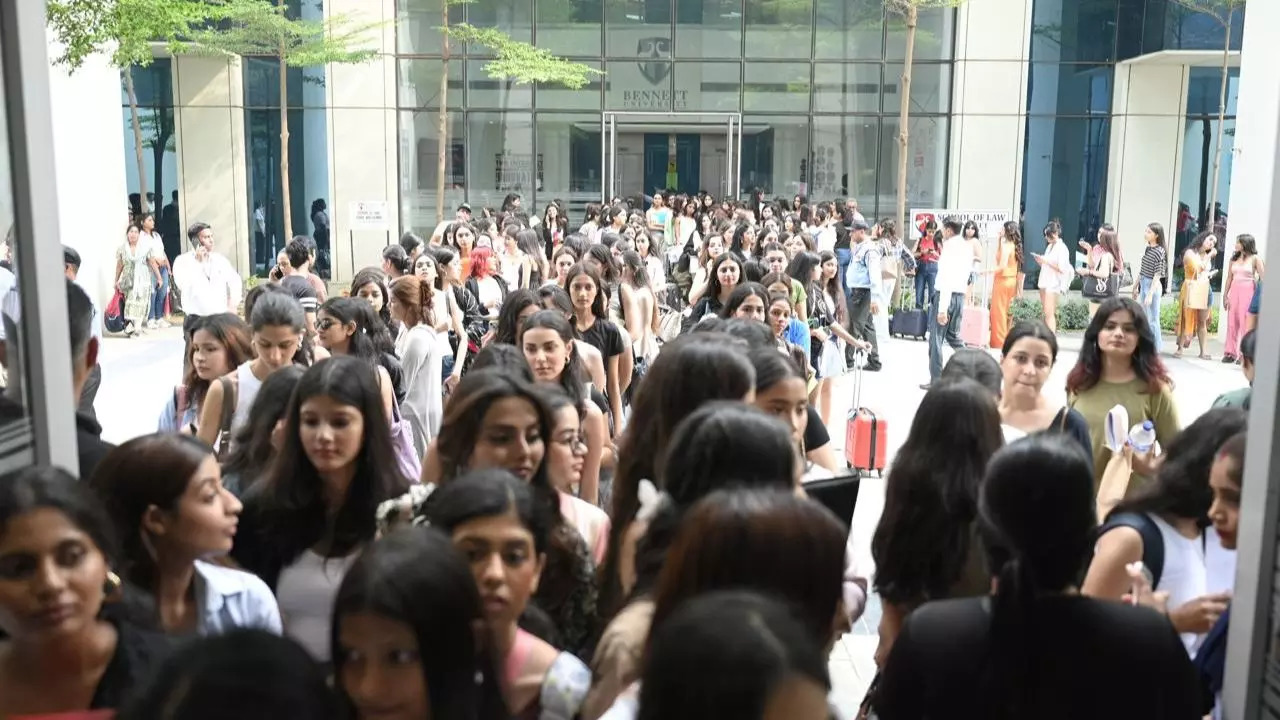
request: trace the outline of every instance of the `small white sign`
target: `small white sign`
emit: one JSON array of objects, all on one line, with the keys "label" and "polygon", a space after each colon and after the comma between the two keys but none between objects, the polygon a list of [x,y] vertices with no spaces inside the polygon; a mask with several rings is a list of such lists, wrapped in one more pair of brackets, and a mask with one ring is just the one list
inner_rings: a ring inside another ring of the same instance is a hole
[{"label": "small white sign", "polygon": [[356,201],[350,203],[350,230],[363,230],[386,231],[389,225],[389,210],[387,201]]}]

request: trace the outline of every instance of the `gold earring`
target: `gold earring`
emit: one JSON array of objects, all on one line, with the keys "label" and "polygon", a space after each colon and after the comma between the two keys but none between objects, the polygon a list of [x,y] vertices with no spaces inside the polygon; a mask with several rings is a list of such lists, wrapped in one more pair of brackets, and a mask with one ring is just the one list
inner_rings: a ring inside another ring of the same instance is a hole
[{"label": "gold earring", "polygon": [[120,577],[112,571],[108,571],[104,585],[104,595],[109,597],[115,595],[121,588],[123,583]]}]

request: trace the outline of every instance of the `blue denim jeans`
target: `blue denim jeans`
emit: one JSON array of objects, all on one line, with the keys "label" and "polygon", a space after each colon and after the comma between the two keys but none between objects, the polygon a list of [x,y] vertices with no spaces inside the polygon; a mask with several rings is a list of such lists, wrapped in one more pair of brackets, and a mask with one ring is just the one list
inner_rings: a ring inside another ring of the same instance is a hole
[{"label": "blue denim jeans", "polygon": [[937,272],[937,262],[918,263],[915,279],[915,303],[916,309],[923,309],[927,300],[931,301],[934,295]]},{"label": "blue denim jeans", "polygon": [[165,308],[169,293],[170,285],[170,269],[166,266],[162,266],[159,270],[161,276],[162,284],[160,288],[155,289],[153,296],[152,307],[151,313],[148,318],[150,320],[162,320],[165,316]]},{"label": "blue denim jeans", "polygon": [[938,324],[938,310],[940,301],[937,291],[931,297],[931,306],[929,310],[929,360],[930,382],[936,382],[940,376],[943,367],[942,354],[944,343],[958,350],[964,346],[959,336],[964,306],[964,294],[951,294],[947,310],[948,322],[944,327]]},{"label": "blue denim jeans", "polygon": [[[1160,317],[1160,312],[1162,292],[1162,287],[1158,280],[1141,276],[1139,286],[1139,300],[1147,316],[1147,320],[1154,337],[1156,351],[1160,352],[1162,345],[1162,337]],[[1150,303],[1146,302],[1148,291],[1152,291],[1152,299]],[[1151,290],[1154,283],[1154,291]]]},{"label": "blue denim jeans", "polygon": [[852,254],[851,250],[846,248],[838,248],[834,250],[838,265],[838,276],[840,288],[848,295],[848,289],[846,285],[846,274],[848,267],[851,262]]}]

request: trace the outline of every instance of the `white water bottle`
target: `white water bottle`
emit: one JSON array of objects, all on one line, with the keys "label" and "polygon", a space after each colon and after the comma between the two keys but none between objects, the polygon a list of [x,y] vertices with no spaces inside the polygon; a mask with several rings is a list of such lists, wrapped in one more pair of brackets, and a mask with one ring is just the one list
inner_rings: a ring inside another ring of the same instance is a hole
[{"label": "white water bottle", "polygon": [[1128,439],[1135,452],[1140,453],[1149,453],[1156,443],[1156,435],[1153,422],[1148,420],[1139,425],[1134,425],[1130,431]]}]

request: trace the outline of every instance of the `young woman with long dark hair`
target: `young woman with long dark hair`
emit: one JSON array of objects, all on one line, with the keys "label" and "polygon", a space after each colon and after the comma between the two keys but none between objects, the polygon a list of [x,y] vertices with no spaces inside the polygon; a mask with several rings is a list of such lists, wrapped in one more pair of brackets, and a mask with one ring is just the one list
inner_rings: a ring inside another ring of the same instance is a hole
[{"label": "young woman with long dark hair", "polygon": [[306,318],[300,303],[285,291],[263,293],[253,305],[250,322],[256,357],[241,364],[230,373],[210,384],[202,407],[198,435],[201,440],[214,447],[224,456],[230,450],[228,438],[249,421],[248,411],[262,384],[273,372],[296,363],[305,365],[310,363],[311,353],[306,337]]},{"label": "young woman with long dark hair", "polygon": [[1233,363],[1241,361],[1240,341],[1248,329],[1248,309],[1256,287],[1260,284],[1265,273],[1265,263],[1258,253],[1255,237],[1243,233],[1237,239],[1237,245],[1228,265],[1228,271],[1223,281],[1224,308],[1227,312],[1227,337],[1225,343],[1223,362]]},{"label": "young woman with long dark hair", "polygon": [[990,307],[990,347],[995,348],[1003,347],[1010,328],[1012,303],[1022,290],[1020,282],[1024,260],[1022,241],[1019,224],[1013,221],[1008,221],[1001,227],[997,253]]},{"label": "young woman with long dark hair", "polygon": [[575,316],[574,328],[582,340],[599,350],[606,367],[606,385],[603,389],[609,401],[614,422],[620,424],[622,417],[622,388],[623,356],[627,354],[626,343],[618,327],[606,318],[606,297],[601,276],[586,263],[580,263],[570,270],[567,276],[565,290],[572,299]]},{"label": "young woman with long dark hair", "polygon": [[[654,478],[679,422],[703,404],[713,400],[750,401],[754,394],[754,372],[743,351],[743,346],[721,333],[694,333],[667,344],[641,383],[627,428],[619,443],[618,467],[612,490],[611,517],[613,523],[607,556],[601,572],[601,607],[605,618],[620,608],[635,581],[627,569],[634,554],[634,544],[642,533],[643,523],[634,522],[640,506],[639,497],[640,480]],[[761,325],[761,330],[768,336],[768,330]]]},{"label": "young woman with long dark hair", "polygon": [[319,310],[316,326],[318,343],[334,356],[349,355],[361,359],[370,364],[376,373],[388,418],[393,417],[393,404],[404,399],[404,386],[403,369],[397,357],[382,350],[390,341],[389,334],[368,303],[354,298],[335,297],[326,301]]},{"label": "young woman with long dark hair", "polygon": [[602,463],[612,467],[615,460],[608,433],[608,424],[603,412],[592,402],[584,381],[585,373],[576,351],[581,342],[574,339],[572,325],[556,310],[542,310],[534,313],[522,325],[517,341],[538,382],[559,386],[582,415],[581,423],[586,450],[579,488],[558,488],[562,491],[574,492],[586,502],[594,504],[598,503],[600,474]]},{"label": "young woman with long dark hair", "polygon": [[1048,433],[1020,440],[993,455],[977,503],[978,525],[992,579],[990,595],[928,603],[906,621],[886,662],[872,701],[877,716],[886,720],[944,717],[1021,718],[1084,717],[1120,720],[1135,717],[1158,717],[1191,720],[1202,717],[1199,681],[1165,618],[1146,609],[1081,596],[1077,589],[1080,574],[1093,550],[1097,526],[1086,456],[1071,440]]},{"label": "young woman with long dark hair", "polygon": [[[586,373],[586,379],[591,385],[593,398],[606,414],[610,414],[610,407],[603,395],[603,389],[607,388],[607,374],[603,357],[599,349],[589,343],[579,343],[575,349],[581,360]],[[548,285],[538,290],[541,307],[545,309],[558,311],[569,321],[572,327],[576,320],[573,302],[568,293],[562,286],[552,286]],[[574,328],[575,338],[581,338]]]},{"label": "young woman with long dark hair", "polygon": [[305,373],[295,390],[284,431],[284,444],[269,473],[245,497],[239,536],[231,555],[241,566],[262,578],[277,593],[286,634],[300,642],[318,661],[329,662],[333,597],[345,572],[364,546],[375,538],[377,506],[404,493],[408,486],[397,465],[373,370],[362,360],[340,356],[320,362]]},{"label": "young woman with long dark hair", "polygon": [[[1246,429],[1246,412],[1236,408],[1216,408],[1204,414],[1171,440],[1152,484],[1127,497],[1109,513],[1099,533],[1095,550],[1081,589],[1084,594],[1105,599],[1119,599],[1130,590],[1131,580],[1125,567],[1141,560],[1152,574],[1152,591],[1167,593],[1168,616],[1190,655],[1226,609],[1235,575],[1235,555],[1225,550],[1215,530],[1207,526],[1213,498],[1211,470],[1219,449],[1227,440]],[[1158,546],[1162,558],[1158,563],[1153,560],[1152,546]]]},{"label": "young woman with long dark hair", "polygon": [[391,318],[388,305],[389,292],[386,273],[377,268],[365,268],[357,272],[351,283],[348,294],[349,296],[367,301],[386,327],[393,341],[399,332],[398,324]]},{"label": "young woman with long dark hair", "polygon": [[884,510],[873,536],[871,550],[876,566],[874,588],[882,598],[884,609],[879,629],[880,641],[876,656],[881,667],[909,613],[926,601],[987,594],[991,583],[977,543],[976,527],[978,488],[989,459],[1003,444],[999,413],[992,393],[971,379],[942,380],[927,392],[914,417],[909,433],[887,478]]},{"label": "young woman with long dark hair", "polygon": [[509,713],[516,718],[538,720],[576,717],[590,682],[590,673],[578,658],[519,628],[518,621],[545,579],[558,511],[546,505],[535,489],[498,469],[470,473],[438,489],[423,510],[425,522],[451,536],[454,545],[468,559],[481,599],[488,633],[494,640],[493,654],[500,663],[500,688]]},{"label": "young woman with long dark hair", "polygon": [[499,312],[496,325],[491,336],[485,344],[495,343],[509,345],[518,345],[518,338],[523,323],[528,317],[541,308],[537,291],[526,288],[520,288],[508,294]]},{"label": "young woman with long dark hair", "polygon": [[692,308],[684,324],[690,329],[705,317],[718,314],[736,287],[743,281],[743,259],[731,252],[724,252],[710,266],[707,288],[705,293]]},{"label": "young woman with long dark hair", "polygon": [[546,446],[545,462],[549,481],[556,488],[560,501],[560,510],[565,522],[575,528],[586,545],[592,560],[597,565],[603,561],[607,543],[610,523],[607,513],[596,505],[581,498],[575,489],[581,486],[589,449],[589,445],[584,429],[585,412],[564,390],[557,386],[543,385],[539,388],[553,417],[552,435]]},{"label": "young woman with long dark hair", "polygon": [[1152,223],[1147,226],[1144,236],[1146,243],[1140,265],[1138,282],[1133,288],[1133,299],[1140,302],[1146,314],[1155,342],[1156,351],[1160,352],[1162,348],[1161,307],[1160,300],[1164,292],[1164,284],[1168,275],[1168,251],[1166,246],[1165,231],[1161,223]]},{"label": "young woman with long dark hair", "polygon": [[[1153,421],[1158,442],[1165,447],[1181,429],[1172,392],[1172,381],[1155,348],[1155,341],[1140,304],[1128,297],[1113,297],[1103,302],[1086,329],[1077,361],[1067,378],[1068,405],[1081,415],[1089,426],[1094,458],[1095,485],[1100,483],[1111,453],[1106,444],[1106,416],[1115,405],[1125,406],[1131,424]],[[1133,459],[1134,475],[1129,484],[1134,487],[1154,475],[1154,463],[1147,455],[1135,454]]]},{"label": "young woman with long dark hair", "polygon": [[85,715],[85,711],[121,709],[165,660],[173,647],[166,637],[150,628],[149,617],[133,600],[134,588],[124,585],[115,571],[120,565],[112,522],[90,487],[59,468],[30,467],[0,481],[0,631],[0,716],[10,718],[67,714]]},{"label": "young woman with long dark hair", "polygon": [[1192,281],[1209,282],[1217,271],[1213,268],[1213,258],[1218,252],[1218,239],[1214,234],[1206,233],[1196,237],[1188,247],[1183,256],[1184,280],[1181,286],[1178,300],[1177,347],[1173,356],[1181,357],[1182,351],[1190,346],[1193,337],[1199,340],[1200,359],[1211,359],[1206,350],[1206,342],[1210,310],[1213,306],[1213,293],[1210,287],[1205,308],[1189,307]]},{"label": "young woman with long dark hair", "polygon": [[195,325],[190,345],[182,384],[175,387],[173,394],[160,416],[157,429],[161,432],[181,432],[196,435],[202,404],[210,386],[219,378],[229,373],[253,357],[248,324],[231,312],[201,317]]},{"label": "young woman with long dark hair", "polygon": [[222,464],[222,482],[234,495],[242,496],[266,475],[275,457],[284,445],[285,422],[294,390],[306,370],[294,364],[275,372],[264,381],[250,409],[249,420],[233,437],[233,449]]},{"label": "young woman with long dark hair", "polygon": [[413,527],[399,530],[371,545],[349,569],[335,598],[331,636],[335,685],[351,717],[361,720],[379,718],[482,720],[507,720],[510,716],[501,694],[498,658],[492,633],[483,628],[484,607],[466,557],[454,548],[451,538],[434,529]]},{"label": "young woman with long dark hair", "polygon": [[1042,254],[1033,253],[1033,258],[1039,267],[1039,274],[1037,282],[1044,315],[1043,320],[1050,329],[1056,332],[1057,326],[1056,314],[1059,296],[1068,292],[1074,273],[1071,263],[1070,253],[1061,237],[1062,233],[1061,224],[1056,220],[1051,220],[1043,229],[1046,246]]},{"label": "young woman with long dark hair", "polygon": [[221,482],[221,472],[212,449],[188,435],[156,434],[134,438],[109,452],[96,468],[90,483],[108,509],[123,545],[120,571],[125,580],[151,594],[156,606],[158,623],[168,634],[218,634],[237,628],[258,628],[281,633],[281,621],[275,598],[262,580],[250,574],[216,564],[216,559],[225,556],[232,548],[242,504]]}]

